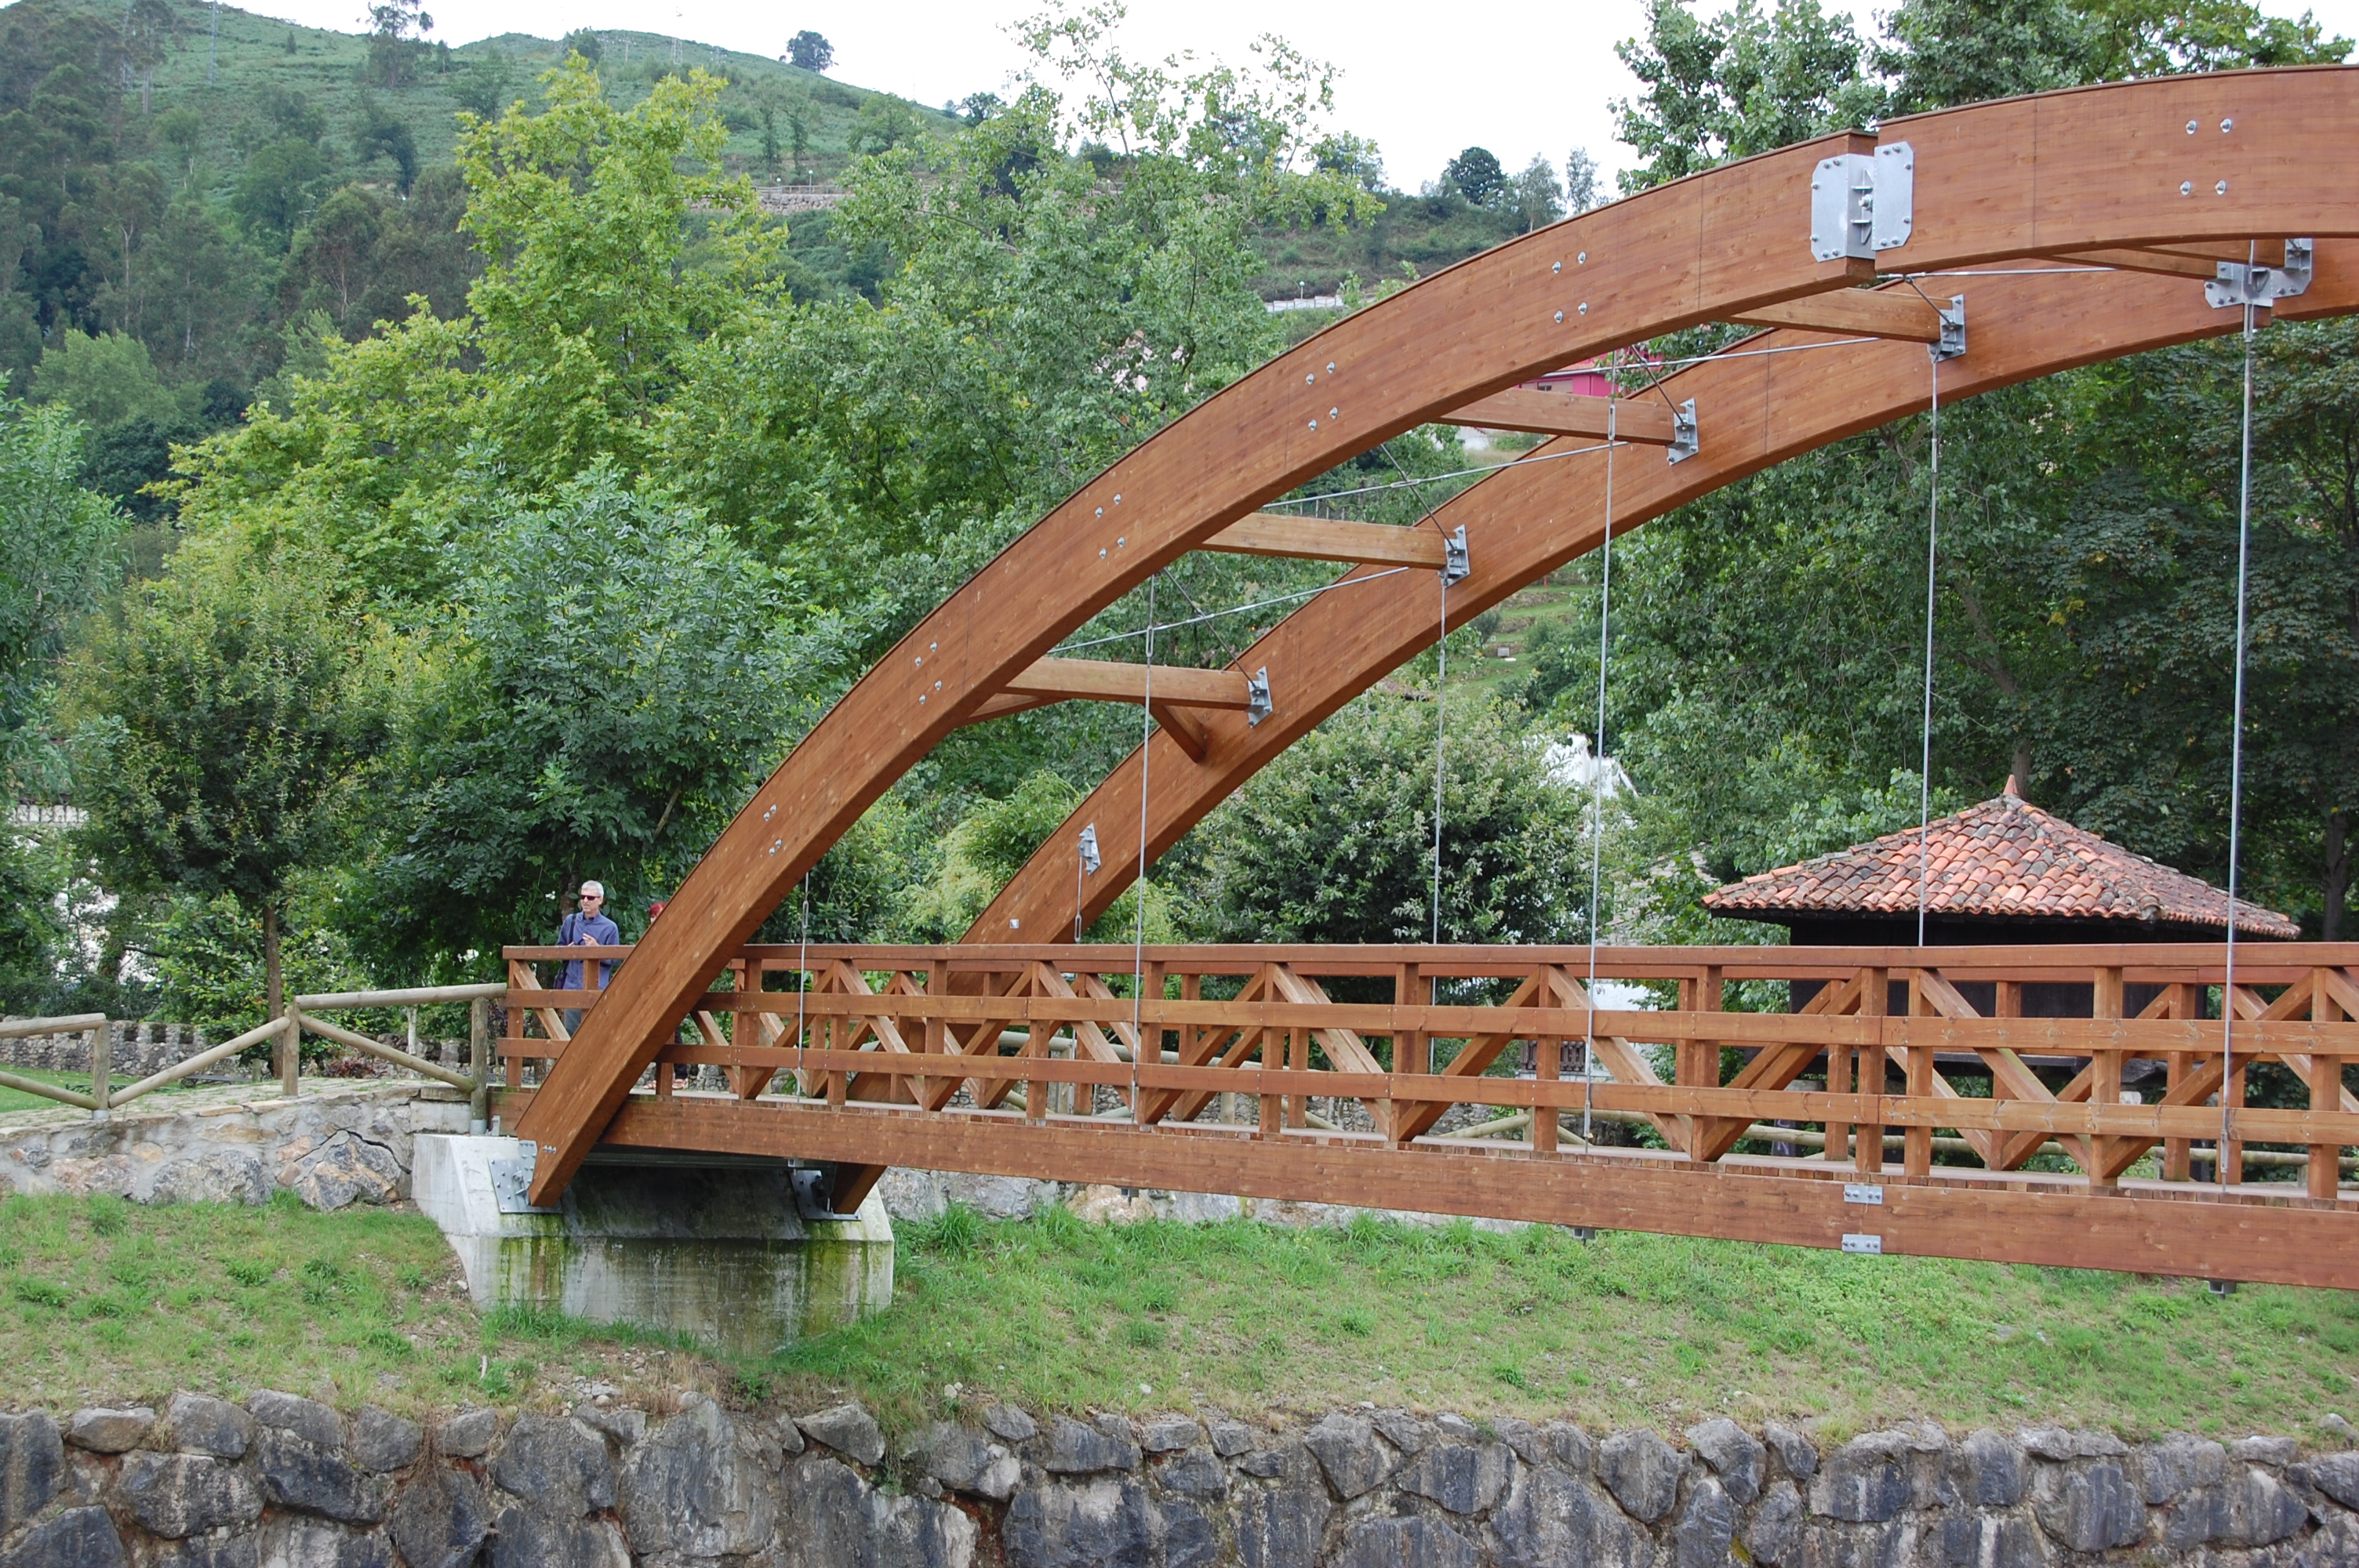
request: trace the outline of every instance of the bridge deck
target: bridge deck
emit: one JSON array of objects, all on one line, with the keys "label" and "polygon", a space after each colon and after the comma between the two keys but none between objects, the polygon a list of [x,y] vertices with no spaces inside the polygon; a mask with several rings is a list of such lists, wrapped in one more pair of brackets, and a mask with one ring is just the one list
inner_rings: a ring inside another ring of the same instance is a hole
[{"label": "bridge deck", "polygon": [[[2359,1045],[2359,945],[2274,944],[2239,951],[2232,1055],[2223,1055],[2221,948],[2197,945],[2067,947],[1600,949],[1595,979],[1647,986],[1651,1007],[1593,1005],[1587,948],[1148,947],[1136,996],[1132,949],[1100,946],[745,947],[603,1130],[609,1145],[794,1156],[838,1162],[841,1207],[893,1164],[1833,1247],[2343,1287],[2359,1282],[2359,1192],[2338,1183],[2343,1150],[2359,1143],[2359,1103],[2343,1082]],[[513,1119],[567,1044],[564,1011],[597,997],[541,988],[539,967],[580,949],[511,947],[502,1113]],[[1640,1123],[1658,1148],[1601,1144],[1606,1120]],[[2246,1104],[2256,1063],[2284,1068],[2268,1076],[2273,1105]],[[681,1074],[709,1066],[726,1090],[697,1093]],[[2224,1115],[2229,1185],[2215,1182]],[[1761,1149],[1810,1143],[1819,1152],[1782,1157]]]}]

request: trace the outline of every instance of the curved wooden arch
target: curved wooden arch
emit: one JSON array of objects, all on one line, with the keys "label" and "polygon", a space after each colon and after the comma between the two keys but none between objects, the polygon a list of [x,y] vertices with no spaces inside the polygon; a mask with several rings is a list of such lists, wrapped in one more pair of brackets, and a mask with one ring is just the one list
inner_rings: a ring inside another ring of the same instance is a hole
[{"label": "curved wooden arch", "polygon": [[[1114,463],[979,571],[864,676],[767,780],[681,886],[542,1085],[516,1130],[537,1145],[534,1201],[557,1195],[695,997],[827,847],[931,747],[1000,697],[1059,641],[1172,560],[1307,480],[1399,433],[1560,365],[1701,322],[1770,316],[1779,306],[1871,280],[1874,260],[1816,261],[1810,246],[1811,177],[1824,157],[1873,153],[1876,138],[1850,133],[1734,164],[1569,220],[1479,255],[1331,328],[1214,396]],[[2359,127],[2359,74],[2326,68],[2172,79],[2012,100],[1893,123],[1882,134],[1914,149],[1914,231],[1890,261],[1919,273],[2020,258],[2180,247],[2170,272],[2209,265],[2188,247],[2256,239],[2359,235],[2359,196],[2330,154]],[[1816,443],[1781,408],[1845,350],[1827,349],[1794,369],[1757,357],[1750,415],[1702,407],[1708,451],[1759,424],[1757,451],[1790,455]],[[1541,508],[1538,519],[1500,523],[1557,539],[1525,552],[1541,562],[1571,558],[1563,497],[1530,494],[1531,474],[1582,465],[1578,458],[1512,470],[1473,489]],[[1271,667],[1294,733],[1321,700],[1330,713],[1356,688],[1308,665]],[[1382,671],[1408,655],[1367,598],[1352,623],[1369,646],[1314,650],[1317,665]],[[1235,743],[1251,727],[1223,714],[1208,724],[1199,770],[1236,783],[1275,752]],[[1547,566],[1511,582],[1501,541],[1487,538],[1452,604],[1503,597]],[[1840,419],[1818,442],[1873,426],[1890,413]],[[1001,900],[1038,898],[1032,867]],[[1689,462],[1658,480],[1682,494]],[[2021,329],[2053,343],[2060,320]],[[1332,596],[1387,595],[1386,583]],[[1972,358],[1986,354],[1980,320]]]}]

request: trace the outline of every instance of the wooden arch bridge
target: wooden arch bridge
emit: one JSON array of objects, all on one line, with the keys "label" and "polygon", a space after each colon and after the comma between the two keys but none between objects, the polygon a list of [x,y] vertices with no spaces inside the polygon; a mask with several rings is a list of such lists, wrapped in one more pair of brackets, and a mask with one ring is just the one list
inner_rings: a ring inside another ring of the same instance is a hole
[{"label": "wooden arch bridge", "polygon": [[[1093,823],[1104,858],[1082,912],[1094,919],[1150,860],[1276,754],[1439,635],[1578,556],[1607,536],[1604,437],[1622,445],[1609,525],[1617,534],[1783,460],[1927,407],[1933,358],[1944,399],[2243,327],[2248,308],[2293,319],[2359,309],[2359,178],[2335,151],[2359,139],[2359,70],[2323,69],[2217,74],[2085,89],[1908,118],[1738,162],[1575,217],[1487,252],[1340,322],[1204,402],[1093,478],[948,598],[845,696],[743,807],[601,995],[533,989],[554,949],[514,948],[503,1114],[536,1152],[532,1198],[554,1202],[593,1147],[746,1153],[827,1163],[842,1209],[894,1164],[2181,1275],[2359,1287],[2359,1212],[2336,1173],[2359,1122],[2342,1069],[2359,1050],[2359,944],[2247,948],[2228,989],[2222,946],[1601,949],[1596,977],[1676,981],[1675,1010],[1592,1011],[1588,948],[1147,948],[1032,943],[1074,915],[1074,835]],[[824,850],[930,749],[964,724],[1064,698],[1147,703],[1158,728],[1012,881],[960,945],[931,948],[746,946]],[[1345,589],[1311,596],[1225,671],[1052,658],[1059,642],[1187,551],[1270,553],[1339,563]],[[1358,453],[1427,421],[1525,429],[1554,438],[1406,528],[1283,516],[1259,510]],[[1709,322],[1761,330],[1625,401],[1513,389],[1557,367]],[[1723,987],[1747,977],[1822,982],[1797,1013],[1723,1011]],[[2306,1108],[2245,1108],[2245,1067],[2279,1062],[2310,1089]],[[2088,1018],[2022,1018],[2022,986],[2065,979],[2089,988]],[[1668,1149],[1605,1149],[1576,1136],[1599,1116],[1647,1120]],[[2302,1183],[2250,1181],[2248,1141],[2307,1167]],[[676,1072],[721,1065],[726,1092],[688,1092]],[[1566,1066],[1591,1034],[1609,1079]],[[2027,1171],[2042,1149],[2061,1149],[2073,1172]],[[1989,1078],[1989,1098],[1962,1097],[1951,1070]],[[1672,1046],[1665,1082],[1643,1046]],[[2158,1147],[2160,1180],[2131,1174]],[[1787,1155],[1734,1152],[1748,1137]],[[569,1039],[560,1009],[588,1008]]]}]

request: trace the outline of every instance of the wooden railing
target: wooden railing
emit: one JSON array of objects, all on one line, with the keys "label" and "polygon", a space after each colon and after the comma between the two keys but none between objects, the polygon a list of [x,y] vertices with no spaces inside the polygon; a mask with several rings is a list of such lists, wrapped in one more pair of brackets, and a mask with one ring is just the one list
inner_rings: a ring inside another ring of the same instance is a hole
[{"label": "wooden railing", "polygon": [[[497,983],[305,995],[294,998],[281,1015],[127,1086],[114,1087],[109,1054],[111,1020],[100,1014],[16,1020],[0,1023],[0,1038],[85,1033],[89,1035],[89,1093],[0,1070],[0,1086],[92,1112],[93,1119],[105,1119],[113,1109],[268,1042],[272,1044],[282,1094],[291,1097],[299,1093],[299,1041],[304,1031],[472,1094],[474,1119],[484,1119],[492,1065],[490,1006],[509,989]],[[413,1011],[419,1006],[467,1003],[471,1019],[471,1070],[464,1074],[320,1018],[323,1011],[402,1008]]]},{"label": "wooden railing", "polygon": [[[1909,948],[1585,948],[1235,946],[748,946],[729,963],[674,1039],[659,1042],[636,1101],[710,1101],[961,1126],[1119,1126],[1190,1137],[1630,1159],[1747,1171],[2116,1190],[2158,1149],[2153,1181],[2187,1184],[2198,1162],[2240,1184],[2252,1165],[2300,1165],[2304,1183],[2234,1187],[2245,1199],[2336,1206],[2343,1152],[2359,1143],[2359,1104],[2343,1079],[2359,1049],[2359,945],[2265,944],[2239,949],[2231,1031],[2219,1018],[2224,958],[2218,945]],[[539,968],[561,960],[627,960],[629,948],[512,947],[502,1065],[506,1090],[525,1091],[569,1039],[566,1011],[594,1006],[598,992],[544,987]],[[2284,1067],[2301,1104],[2247,1105],[2253,1067]],[[1593,979],[1649,986],[1664,1007],[1592,1006]],[[1640,1124],[1658,1149],[1605,1149],[1596,1141],[1603,1121]],[[724,1088],[698,1095],[681,1074],[710,1066]]]}]

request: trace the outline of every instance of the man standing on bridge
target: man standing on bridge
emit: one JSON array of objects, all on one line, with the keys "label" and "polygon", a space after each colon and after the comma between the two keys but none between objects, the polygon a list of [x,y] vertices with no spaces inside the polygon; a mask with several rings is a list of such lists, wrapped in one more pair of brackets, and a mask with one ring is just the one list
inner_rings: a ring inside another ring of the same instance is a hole
[{"label": "man standing on bridge", "polygon": [[[582,883],[577,910],[566,916],[560,928],[559,946],[599,946],[619,945],[620,935],[616,924],[603,914],[603,884],[592,879]],[[566,962],[559,982],[561,989],[572,991],[589,989],[603,990],[614,966],[611,960],[592,960],[597,975],[592,985],[584,986],[584,960],[576,959]],[[569,1033],[578,1028],[582,1009],[565,1009],[565,1025]]]}]

